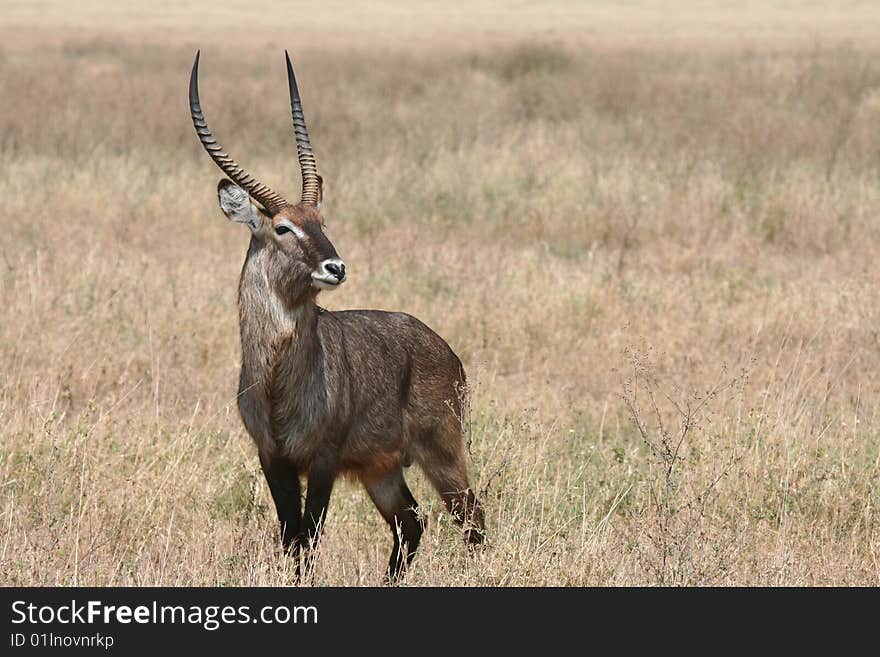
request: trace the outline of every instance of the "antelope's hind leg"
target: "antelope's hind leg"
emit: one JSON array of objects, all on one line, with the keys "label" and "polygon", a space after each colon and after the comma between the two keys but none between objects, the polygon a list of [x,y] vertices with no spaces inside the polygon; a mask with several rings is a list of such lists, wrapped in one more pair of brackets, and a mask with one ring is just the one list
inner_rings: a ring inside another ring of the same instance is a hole
[{"label": "antelope's hind leg", "polygon": [[402,469],[398,468],[384,478],[370,483],[364,482],[365,487],[372,500],[391,529],[393,536],[393,548],[389,560],[387,575],[389,582],[395,582],[413,559],[424,529],[424,523],[419,516],[417,503],[404,479]]},{"label": "antelope's hind leg", "polygon": [[419,458],[420,465],[431,483],[440,495],[455,522],[464,529],[465,539],[469,546],[476,547],[485,541],[485,521],[483,507],[469,484],[464,447],[459,430],[449,432],[451,439],[444,441],[425,440]]},{"label": "antelope's hind leg", "polygon": [[473,548],[482,545],[485,539],[485,528],[484,513],[480,502],[466,480],[461,481],[437,479],[431,481],[440,494],[449,512],[456,524],[463,528],[466,543]]}]

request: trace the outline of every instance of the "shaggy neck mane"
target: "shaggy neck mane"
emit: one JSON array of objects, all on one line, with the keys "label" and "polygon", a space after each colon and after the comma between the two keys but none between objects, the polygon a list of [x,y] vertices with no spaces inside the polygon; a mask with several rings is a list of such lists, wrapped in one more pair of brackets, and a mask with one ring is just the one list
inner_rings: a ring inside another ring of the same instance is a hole
[{"label": "shaggy neck mane", "polygon": [[242,271],[239,288],[239,314],[242,351],[242,377],[264,409],[267,428],[275,440],[284,440],[291,429],[293,421],[307,409],[300,408],[303,399],[307,399],[306,389],[318,386],[323,382],[323,360],[317,330],[317,307],[311,294],[305,293],[298,304],[291,308],[284,303],[270,285],[267,270],[268,255],[265,248],[252,243]]}]

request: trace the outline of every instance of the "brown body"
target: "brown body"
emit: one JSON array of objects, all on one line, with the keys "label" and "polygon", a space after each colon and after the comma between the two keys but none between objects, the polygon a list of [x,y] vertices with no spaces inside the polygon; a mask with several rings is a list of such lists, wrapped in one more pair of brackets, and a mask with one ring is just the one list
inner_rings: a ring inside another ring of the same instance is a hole
[{"label": "brown body", "polygon": [[[406,314],[367,310],[329,312],[316,305],[319,291],[336,287],[346,280],[345,267],[325,233],[319,208],[322,192],[289,59],[288,72],[295,129],[303,179],[303,202],[293,206],[251,177],[229,158],[214,140],[201,113],[197,88],[197,56],[190,85],[190,103],[196,130],[212,158],[236,183],[221,179],[218,189],[221,208],[231,220],[249,226],[252,236],[238,286],[242,358],[238,405],[244,424],[259,449],[260,460],[278,511],[284,548],[295,555],[318,540],[335,478],[344,473],[360,480],[392,530],[394,541],[388,573],[394,579],[412,558],[425,525],[403,477],[403,468],[418,462],[459,524],[465,525],[468,543],[480,543],[483,538],[483,513],[468,483],[461,413],[466,378],[460,361],[446,342],[422,322]],[[301,498],[301,476],[308,483],[304,515]]]}]

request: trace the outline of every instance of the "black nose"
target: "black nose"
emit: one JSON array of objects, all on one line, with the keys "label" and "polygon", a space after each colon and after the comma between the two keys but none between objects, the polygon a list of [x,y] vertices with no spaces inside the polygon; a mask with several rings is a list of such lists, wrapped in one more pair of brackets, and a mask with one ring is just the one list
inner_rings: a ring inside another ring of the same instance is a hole
[{"label": "black nose", "polygon": [[342,263],[326,263],[325,268],[328,272],[334,276],[340,281],[344,279],[345,275],[345,265]]}]

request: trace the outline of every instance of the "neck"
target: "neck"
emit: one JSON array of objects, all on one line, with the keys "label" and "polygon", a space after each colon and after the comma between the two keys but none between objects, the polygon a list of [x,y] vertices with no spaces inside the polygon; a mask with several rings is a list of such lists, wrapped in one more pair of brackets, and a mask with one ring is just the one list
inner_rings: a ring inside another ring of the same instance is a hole
[{"label": "neck", "polygon": [[266,249],[252,242],[242,271],[239,289],[239,313],[242,350],[243,384],[246,377],[248,385],[254,386],[271,399],[292,399],[298,396],[297,388],[323,361],[319,358],[320,344],[317,334],[317,307],[311,294],[304,294],[299,302],[291,306],[282,299],[271,286],[268,274]]}]

